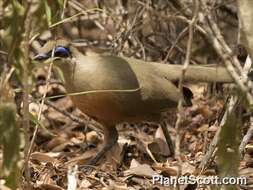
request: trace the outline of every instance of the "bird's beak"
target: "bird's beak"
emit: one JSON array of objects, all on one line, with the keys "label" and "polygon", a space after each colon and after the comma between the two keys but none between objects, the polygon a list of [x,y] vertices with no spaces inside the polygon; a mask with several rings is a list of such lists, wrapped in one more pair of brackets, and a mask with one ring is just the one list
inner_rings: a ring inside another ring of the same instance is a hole
[{"label": "bird's beak", "polygon": [[38,61],[43,61],[49,58],[48,54],[42,53],[40,53],[36,55],[33,57],[33,60]]}]

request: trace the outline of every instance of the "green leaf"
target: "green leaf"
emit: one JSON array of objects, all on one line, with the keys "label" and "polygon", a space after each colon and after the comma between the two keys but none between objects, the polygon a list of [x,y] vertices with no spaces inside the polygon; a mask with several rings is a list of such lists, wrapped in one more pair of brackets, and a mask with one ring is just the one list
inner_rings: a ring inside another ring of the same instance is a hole
[{"label": "green leaf", "polygon": [[52,23],[52,12],[50,6],[48,4],[47,0],[44,0],[44,4],[45,10],[47,20],[49,27]]},{"label": "green leaf", "polygon": [[31,122],[32,122],[36,125],[37,125],[43,129],[45,133],[46,134],[51,137],[55,137],[57,135],[54,134],[46,128],[43,124],[44,123],[42,123],[39,121],[38,121],[37,117],[30,113],[29,115]]},{"label": "green leaf", "polygon": [[20,172],[18,168],[19,154],[20,138],[19,133],[19,127],[17,126],[16,117],[16,111],[15,104],[13,103],[4,103],[0,104],[0,144],[2,144],[3,148],[3,163],[1,167],[0,173],[6,180],[6,184],[13,189],[15,189],[18,187],[18,183],[20,174]]},{"label": "green leaf", "polygon": [[[237,113],[237,116],[234,110],[233,112],[229,113],[228,113],[225,125],[223,126],[222,127],[220,134],[220,139],[218,143],[217,157],[219,173],[220,177],[237,177],[238,175],[238,169],[240,161],[239,147],[240,141],[241,131],[240,129],[241,125],[241,121],[240,116],[239,118]],[[233,190],[237,189],[236,186],[230,185],[229,185],[224,188],[225,189]]]},{"label": "green leaf", "polygon": [[57,0],[58,4],[63,7],[64,3],[64,0]]}]

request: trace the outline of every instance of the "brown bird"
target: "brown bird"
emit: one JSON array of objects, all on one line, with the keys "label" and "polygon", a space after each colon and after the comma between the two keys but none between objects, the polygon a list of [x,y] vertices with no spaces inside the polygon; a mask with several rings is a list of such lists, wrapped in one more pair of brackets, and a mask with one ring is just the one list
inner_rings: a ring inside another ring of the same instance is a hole
[{"label": "brown bird", "polygon": [[[159,121],[162,112],[177,106],[179,100],[182,96],[184,105],[191,105],[192,92],[185,87],[182,94],[181,94],[176,84],[181,77],[183,66],[157,63],[153,62],[147,62],[132,58],[122,57],[111,55],[101,55],[97,54],[87,55],[81,53],[69,42],[64,40],[48,41],[41,49],[34,59],[40,61],[49,59],[53,59],[56,66],[60,68],[63,74],[65,82],[65,86],[68,93],[77,93],[70,97],[76,106],[83,112],[88,115],[97,119],[104,127],[104,145],[101,151],[88,163],[93,165],[117,142],[118,134],[115,125],[121,122],[141,121],[145,120],[154,121]],[[232,77],[224,67],[196,66],[190,65],[187,70],[184,77],[184,81],[193,82],[217,82],[228,83],[233,82]],[[164,131],[168,142],[169,140],[168,132]]]}]

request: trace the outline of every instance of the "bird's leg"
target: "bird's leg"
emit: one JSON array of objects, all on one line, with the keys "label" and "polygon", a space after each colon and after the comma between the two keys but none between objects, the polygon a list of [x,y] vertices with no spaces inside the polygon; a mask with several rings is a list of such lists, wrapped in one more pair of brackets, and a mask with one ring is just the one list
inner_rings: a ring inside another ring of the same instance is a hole
[{"label": "bird's leg", "polygon": [[89,166],[94,166],[105,154],[108,151],[114,146],[118,139],[118,133],[115,126],[111,126],[109,127],[104,127],[104,140],[102,149],[97,153],[95,157],[94,157],[90,160],[89,160],[84,166],[80,167],[86,169],[88,165]]},{"label": "bird's leg", "polygon": [[172,157],[174,157],[175,152],[173,143],[168,130],[168,126],[166,122],[167,121],[162,120],[161,123],[162,124],[160,124],[164,134],[166,140],[170,151]]}]

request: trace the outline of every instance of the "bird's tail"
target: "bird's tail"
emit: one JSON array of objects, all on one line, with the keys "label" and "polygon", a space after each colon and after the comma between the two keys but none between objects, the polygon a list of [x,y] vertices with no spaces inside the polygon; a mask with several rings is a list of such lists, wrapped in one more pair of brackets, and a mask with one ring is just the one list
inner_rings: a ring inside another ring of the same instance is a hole
[{"label": "bird's tail", "polygon": [[[219,66],[204,66],[190,65],[187,69],[184,76],[184,81],[193,82],[215,82],[230,83],[234,82],[234,81],[230,74],[225,67]],[[165,77],[169,80],[174,81],[178,81],[180,78],[182,74],[183,65],[176,65],[160,64],[156,64],[156,66],[164,76]]]}]

